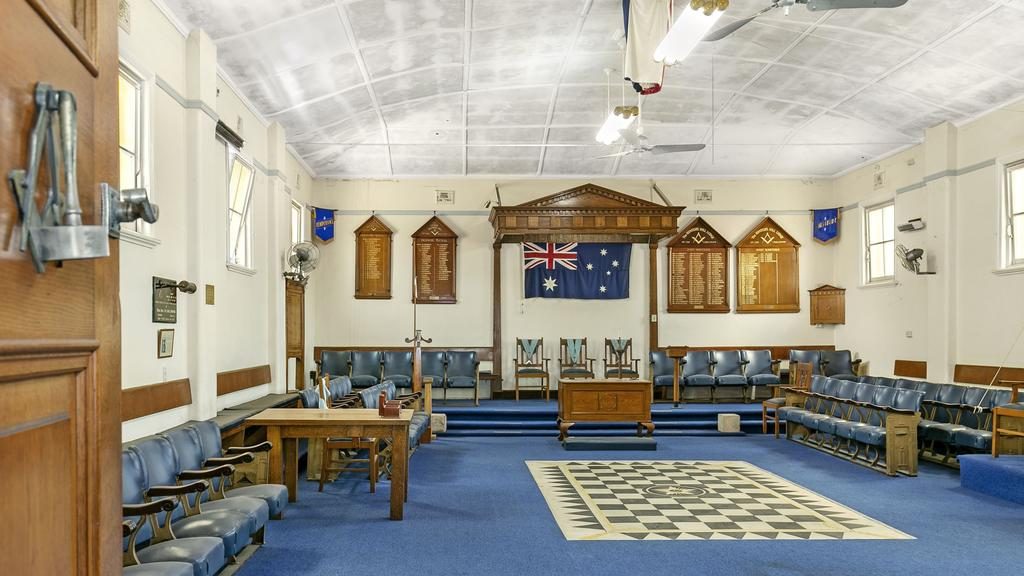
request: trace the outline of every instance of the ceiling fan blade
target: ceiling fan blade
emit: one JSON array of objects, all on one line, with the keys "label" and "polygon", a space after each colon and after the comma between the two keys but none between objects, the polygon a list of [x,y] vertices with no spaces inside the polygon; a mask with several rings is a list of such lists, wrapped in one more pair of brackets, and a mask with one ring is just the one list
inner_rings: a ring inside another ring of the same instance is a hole
[{"label": "ceiling fan blade", "polygon": [[807,3],[808,10],[812,11],[823,11],[837,9],[883,8],[893,8],[903,6],[909,0],[812,0]]},{"label": "ceiling fan blade", "polygon": [[681,152],[695,152],[703,150],[706,146],[705,144],[681,144],[679,145],[656,145],[648,148],[647,150],[653,154],[680,153]]},{"label": "ceiling fan blade", "polygon": [[594,159],[598,159],[611,158],[615,157],[626,156],[634,153],[638,150],[634,149],[624,151],[605,155],[603,155],[594,157]]},{"label": "ceiling fan blade", "polygon": [[725,38],[760,16],[778,7],[780,3],[776,2],[770,6],[745,19],[741,19],[721,27],[715,30],[711,31],[702,38],[702,41],[709,42],[717,41]]}]

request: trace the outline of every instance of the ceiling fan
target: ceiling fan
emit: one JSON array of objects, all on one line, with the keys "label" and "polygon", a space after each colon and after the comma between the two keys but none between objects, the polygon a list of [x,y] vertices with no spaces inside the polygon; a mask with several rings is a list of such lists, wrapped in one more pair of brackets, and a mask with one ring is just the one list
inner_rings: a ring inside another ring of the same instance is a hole
[{"label": "ceiling fan", "polygon": [[734,22],[710,32],[702,40],[712,42],[725,38],[755,19],[773,10],[782,7],[788,15],[789,7],[795,4],[805,4],[810,11],[823,11],[839,9],[880,8],[895,8],[905,5],[908,0],[774,0],[769,6],[749,17]]},{"label": "ceiling fan", "polygon": [[595,157],[598,158],[607,158],[649,153],[656,155],[673,153],[702,151],[706,144],[648,144],[648,138],[638,131],[626,130],[618,131],[622,138],[631,146],[629,149],[619,152]]}]

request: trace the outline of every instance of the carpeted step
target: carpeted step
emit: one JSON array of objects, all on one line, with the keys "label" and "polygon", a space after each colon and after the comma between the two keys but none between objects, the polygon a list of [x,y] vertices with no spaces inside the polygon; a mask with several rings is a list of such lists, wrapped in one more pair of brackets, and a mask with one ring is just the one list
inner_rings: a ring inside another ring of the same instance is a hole
[{"label": "carpeted step", "polygon": [[[549,437],[554,438],[558,436],[557,430],[532,430],[511,429],[507,430],[450,430],[440,437]],[[732,433],[720,433],[716,430],[698,429],[690,430],[675,430],[655,431],[655,437],[698,436],[746,436],[746,432]],[[628,430],[612,430],[606,429],[578,430],[574,427],[571,431],[571,435],[579,437],[606,436],[634,436],[636,431]]]},{"label": "carpeted step", "polygon": [[[556,429],[556,423],[551,420],[475,420],[449,419],[447,425],[449,430],[510,429],[532,430],[537,429]],[[717,420],[685,420],[663,421],[655,420],[655,430],[672,429],[717,429]],[[626,422],[581,422],[574,424],[573,429],[612,429],[635,430],[637,424]],[[741,427],[754,427],[761,429],[761,420],[741,420]]]},{"label": "carpeted step", "polygon": [[1021,504],[1024,504],[1024,456],[1002,456],[995,458],[988,454],[973,454],[959,456],[961,486],[965,488]]}]

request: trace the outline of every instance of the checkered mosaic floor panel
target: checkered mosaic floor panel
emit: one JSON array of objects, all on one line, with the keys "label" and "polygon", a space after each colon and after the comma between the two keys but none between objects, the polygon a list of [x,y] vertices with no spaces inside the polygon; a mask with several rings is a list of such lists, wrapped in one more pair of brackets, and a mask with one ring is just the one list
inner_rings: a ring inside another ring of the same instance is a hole
[{"label": "checkered mosaic floor panel", "polygon": [[771,473],[742,461],[527,461],[529,468],[567,540],[796,540],[908,539],[912,537]]}]

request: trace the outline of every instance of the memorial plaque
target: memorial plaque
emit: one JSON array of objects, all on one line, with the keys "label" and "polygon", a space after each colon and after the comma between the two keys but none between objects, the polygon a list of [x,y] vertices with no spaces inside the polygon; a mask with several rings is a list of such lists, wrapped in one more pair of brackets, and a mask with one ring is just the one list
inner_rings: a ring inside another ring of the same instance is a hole
[{"label": "memorial plaque", "polygon": [[413,274],[415,283],[414,302],[421,304],[456,304],[456,260],[457,234],[435,215],[423,226],[413,234]]},{"label": "memorial plaque", "polygon": [[355,299],[391,299],[392,230],[376,216],[372,216],[355,230],[356,244],[356,253],[355,262],[356,272]]},{"label": "memorial plaque", "polygon": [[173,280],[154,276],[152,279],[152,322],[157,323],[168,323],[172,324],[176,323],[177,304],[177,282]]},{"label": "memorial plaque", "polygon": [[728,252],[731,244],[701,218],[697,216],[678,234],[667,243],[668,253],[668,313],[727,313],[730,309],[728,289]]},{"label": "memorial plaque", "polygon": [[769,217],[765,217],[737,246],[736,266],[737,312],[799,312],[799,268],[798,251],[800,244]]}]

